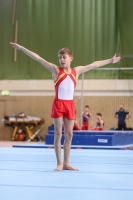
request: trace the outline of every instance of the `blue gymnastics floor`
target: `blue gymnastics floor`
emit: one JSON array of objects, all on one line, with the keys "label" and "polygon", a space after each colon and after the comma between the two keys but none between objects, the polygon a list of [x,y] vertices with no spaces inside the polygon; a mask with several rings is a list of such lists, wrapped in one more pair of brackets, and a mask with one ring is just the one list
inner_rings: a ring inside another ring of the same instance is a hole
[{"label": "blue gymnastics floor", "polygon": [[55,172],[53,169],[55,168],[56,164],[54,149],[28,148],[0,148],[0,200],[122,200],[133,199],[133,151],[127,150],[81,150],[71,149],[71,155],[70,160],[72,165],[79,168],[81,171],[67,171]]}]

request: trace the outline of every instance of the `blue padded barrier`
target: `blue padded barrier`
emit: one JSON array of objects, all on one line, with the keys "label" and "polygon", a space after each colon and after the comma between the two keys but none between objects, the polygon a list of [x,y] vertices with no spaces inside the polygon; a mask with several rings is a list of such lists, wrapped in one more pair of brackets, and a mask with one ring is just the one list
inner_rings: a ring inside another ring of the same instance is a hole
[{"label": "blue padded barrier", "polygon": [[[112,141],[112,136],[105,136],[101,135],[100,137],[95,135],[93,135],[95,136],[91,135],[86,136],[88,135],[81,136],[83,135],[74,135],[72,141],[72,145],[91,145],[106,146],[110,146],[114,145],[112,143],[113,139]],[[45,143],[50,145],[54,144],[54,135],[50,134],[47,134],[45,139]],[[62,135],[61,143],[63,146],[64,140],[64,135]]]},{"label": "blue padded barrier", "polygon": [[[78,131],[73,131],[73,136],[72,145],[88,145],[105,146],[109,146],[124,145],[133,144],[133,131],[86,131],[80,130]],[[54,128],[52,129],[48,129],[49,131],[47,135],[46,136],[45,140],[46,144],[54,145]],[[64,130],[62,130],[63,135],[62,137],[61,144],[65,143],[64,142]]]}]

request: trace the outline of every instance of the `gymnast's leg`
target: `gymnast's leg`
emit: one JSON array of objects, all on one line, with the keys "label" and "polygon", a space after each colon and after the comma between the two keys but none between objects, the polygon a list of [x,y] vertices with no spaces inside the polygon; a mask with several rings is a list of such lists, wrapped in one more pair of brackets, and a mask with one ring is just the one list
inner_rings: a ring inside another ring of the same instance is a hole
[{"label": "gymnast's leg", "polygon": [[64,117],[63,119],[64,123],[65,136],[64,145],[64,157],[63,170],[79,170],[69,165],[69,161],[70,153],[71,145],[73,133],[74,120],[70,120]]},{"label": "gymnast's leg", "polygon": [[62,170],[63,168],[62,162],[61,159],[61,145],[62,129],[62,117],[58,118],[55,118],[53,119],[54,123],[54,130],[55,128],[54,137],[54,145],[56,156],[57,162],[57,166],[55,170],[58,171]]}]

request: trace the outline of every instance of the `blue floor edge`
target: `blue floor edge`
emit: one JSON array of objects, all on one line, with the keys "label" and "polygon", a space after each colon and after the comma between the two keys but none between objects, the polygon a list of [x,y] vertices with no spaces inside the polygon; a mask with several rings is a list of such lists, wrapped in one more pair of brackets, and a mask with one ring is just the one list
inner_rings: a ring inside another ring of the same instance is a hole
[{"label": "blue floor edge", "polygon": [[[75,146],[71,146],[71,149],[80,149],[78,150],[83,149],[94,149],[109,150],[133,150],[133,143],[131,146],[131,144],[129,145],[113,146],[108,147],[110,146],[79,146],[73,145]],[[49,149],[53,149],[54,147],[54,145],[38,145],[34,144],[36,145],[14,145],[11,147],[16,148],[40,148]],[[63,145],[61,147],[63,150]]]}]

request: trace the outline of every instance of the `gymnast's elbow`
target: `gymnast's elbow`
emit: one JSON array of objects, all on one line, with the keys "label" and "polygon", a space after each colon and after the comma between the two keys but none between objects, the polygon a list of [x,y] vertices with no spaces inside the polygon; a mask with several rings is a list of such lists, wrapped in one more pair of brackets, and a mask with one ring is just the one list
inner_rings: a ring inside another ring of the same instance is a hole
[{"label": "gymnast's elbow", "polygon": [[38,55],[36,55],[35,58],[36,61],[40,63],[42,62],[43,58],[42,58]]}]

